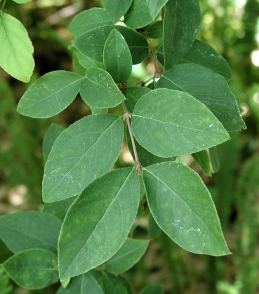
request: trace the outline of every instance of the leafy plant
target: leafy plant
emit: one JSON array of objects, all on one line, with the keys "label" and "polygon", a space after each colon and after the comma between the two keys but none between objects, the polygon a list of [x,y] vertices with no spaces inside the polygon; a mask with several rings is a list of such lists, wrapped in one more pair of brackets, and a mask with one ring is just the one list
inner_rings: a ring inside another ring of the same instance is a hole
[{"label": "leafy plant", "polygon": [[[215,146],[230,139],[229,132],[243,130],[245,126],[234,96],[229,89],[226,81],[231,75],[229,67],[223,57],[207,44],[196,39],[200,21],[200,10],[198,1],[176,0],[143,1],[139,0],[102,0],[103,8],[93,8],[76,14],[68,29],[75,38],[69,48],[72,52],[75,72],[56,71],[45,74],[32,84],[22,97],[17,107],[18,113],[35,118],[45,118],[54,116],[69,106],[78,94],[91,109],[92,114],[77,121],[64,130],[55,124],[50,127],[44,140],[44,158],[46,162],[42,186],[42,197],[45,204],[42,212],[25,212],[0,217],[0,237],[14,254],[2,264],[3,269],[18,284],[29,289],[38,289],[46,287],[60,280],[62,285],[57,293],[83,293],[86,286],[88,293],[134,293],[125,278],[119,275],[133,266],[143,255],[148,245],[148,240],[138,240],[131,238],[135,228],[134,221],[146,202],[150,212],[149,221],[150,238],[155,237],[161,229],[178,245],[193,253],[220,256],[230,253],[225,241],[215,207],[209,192],[197,173],[175,160],[177,156],[192,154],[204,173],[208,176],[219,169]],[[151,84],[142,80],[142,87],[130,85],[133,65],[140,63],[146,64],[146,60],[151,60],[155,69]],[[112,170],[125,140],[134,159],[134,166]],[[19,45],[4,24],[8,17],[1,11],[0,38],[10,40],[9,51],[12,43]],[[163,291],[158,284],[144,289],[141,293],[158,293]],[[123,112],[122,116],[113,114],[111,109],[119,106]],[[4,69],[15,77],[15,73],[2,65]],[[31,54],[30,48],[25,48],[26,54]],[[19,68],[27,67],[27,63]]]}]

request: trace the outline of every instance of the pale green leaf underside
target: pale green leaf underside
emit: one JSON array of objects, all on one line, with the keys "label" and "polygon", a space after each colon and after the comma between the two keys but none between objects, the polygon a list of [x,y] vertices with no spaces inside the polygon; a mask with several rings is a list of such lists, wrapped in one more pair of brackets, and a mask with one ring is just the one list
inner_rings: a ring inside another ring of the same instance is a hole
[{"label": "pale green leaf underside", "polygon": [[23,82],[29,82],[31,76],[33,72],[34,66],[34,60],[32,56],[33,51],[33,47],[26,30],[22,23],[15,18],[7,14],[0,11],[0,66],[9,74],[15,78]]},{"label": "pale green leaf underside", "polygon": [[63,110],[72,103],[79,91],[81,83],[83,77],[75,73],[66,71],[54,71],[44,75],[34,82],[24,94],[19,102],[17,109],[18,112],[24,115],[35,118],[45,118],[53,116],[57,114]]},{"label": "pale green leaf underside", "polygon": [[119,274],[124,272],[131,268],[134,264],[136,264],[145,252],[147,248],[149,241],[145,240],[127,239],[120,249],[105,263],[105,267],[107,271]]},{"label": "pale green leaf underside", "polygon": [[125,20],[124,21],[126,25],[132,28],[141,28],[151,23],[155,18],[168,0],[134,0],[132,5],[128,11],[125,16]]},{"label": "pale green leaf underside", "polygon": [[75,37],[77,37],[93,29],[103,26],[109,25],[113,25],[113,23],[110,17],[105,9],[101,8],[93,8],[81,12],[74,17],[68,28],[69,32]]},{"label": "pale green leaf underside", "polygon": [[141,145],[150,152],[161,157],[167,157],[190,154],[219,144],[229,139],[229,135],[215,116],[210,111],[207,107],[188,94],[183,92],[164,89],[156,89],[142,96],[138,101],[134,109],[132,123],[133,134],[139,143]]},{"label": "pale green leaf underside", "polygon": [[199,65],[191,64],[180,64],[169,70],[161,77],[157,84],[158,88],[166,88],[174,90],[179,90],[188,93],[206,105],[219,120],[228,131],[237,131],[245,128],[245,124],[241,116],[235,97],[229,88],[225,79],[220,75]]},{"label": "pale green leaf underside", "polygon": [[68,198],[80,194],[85,187],[96,178],[102,175],[108,171],[117,159],[122,146],[123,136],[123,124],[121,119],[115,115],[107,114],[100,114],[98,115],[91,115],[84,118],[71,125],[64,131],[61,134],[55,142],[49,155],[45,168],[45,173],[43,179],[43,198],[44,202],[52,202]]},{"label": "pale green leaf underside", "polygon": [[167,2],[165,7],[164,26],[164,37],[163,41],[164,53],[164,62],[165,70],[171,68],[181,60],[184,55],[188,52],[197,34],[200,21],[200,15],[199,0],[171,0]]},{"label": "pale green leaf underside", "polygon": [[14,255],[2,264],[2,266],[9,276],[19,285],[27,289],[41,289],[53,284],[59,280],[57,258],[57,256],[51,252],[43,249],[30,249]]},{"label": "pale green leaf underside", "polygon": [[[27,249],[36,248],[40,248],[48,250],[56,254],[57,248],[57,243],[58,237],[61,227],[61,221],[56,217],[47,213],[43,213],[34,211],[28,212],[22,212],[6,215],[0,217],[0,238],[8,247],[13,253],[16,253]],[[46,226],[49,230],[45,231]]]},{"label": "pale green leaf underside", "polygon": [[96,68],[91,68],[86,71],[86,74],[81,85],[80,94],[82,98],[90,107],[99,108],[103,109],[104,108],[111,108],[116,106],[126,99],[125,98],[117,86],[109,73],[104,70]]},{"label": "pale green leaf underside", "polygon": [[90,272],[85,273],[85,274],[72,278],[69,284],[66,288],[60,287],[56,294],[86,294],[86,288],[88,294],[103,294],[102,288],[101,287]]},{"label": "pale green leaf underside", "polygon": [[107,72],[109,72],[116,84],[117,83],[122,83],[126,82],[130,75],[132,70],[132,59],[130,51],[127,43],[124,38],[118,30],[114,29],[111,32],[106,41],[104,48],[104,52],[103,56],[104,60],[104,66]]},{"label": "pale green leaf underside", "polygon": [[144,169],[144,180],[147,192],[148,203],[152,214],[155,220],[164,232],[181,247],[191,252],[201,254],[207,254],[215,256],[225,255],[230,253],[224,239],[215,207],[208,190],[198,175],[192,170],[186,166],[172,162],[170,163],[164,163],[151,166]]},{"label": "pale green leaf underside", "polygon": [[112,171],[97,179],[88,186],[70,208],[65,218],[59,239],[58,251],[59,253],[59,266],[61,279],[72,277],[88,271],[106,261],[115,254],[118,249],[123,245],[136,217],[139,200],[139,181],[135,169],[128,168]]},{"label": "pale green leaf underside", "polygon": [[122,0],[124,1],[118,0],[112,0],[114,1],[106,0],[102,0],[103,5],[105,9],[114,23],[118,22],[121,17],[125,14],[131,5],[131,4],[133,0]]}]

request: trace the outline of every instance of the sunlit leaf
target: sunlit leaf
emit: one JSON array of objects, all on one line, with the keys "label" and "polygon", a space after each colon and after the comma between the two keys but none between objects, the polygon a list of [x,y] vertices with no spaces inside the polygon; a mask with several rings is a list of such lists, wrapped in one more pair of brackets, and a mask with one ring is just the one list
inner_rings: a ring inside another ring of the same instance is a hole
[{"label": "sunlit leaf", "polygon": [[164,232],[175,242],[184,249],[194,253],[203,254],[207,254],[215,256],[225,255],[230,253],[224,239],[215,207],[210,194],[198,174],[186,166],[173,162],[167,162],[147,167],[144,170],[144,179],[147,192],[147,197],[150,210],[155,220]]},{"label": "sunlit leaf", "polygon": [[34,61],[32,55],[33,51],[33,47],[26,30],[22,23],[15,18],[8,14],[4,13],[0,10],[0,66],[9,74],[15,78],[23,82],[29,82],[31,76],[33,72],[34,66]]},{"label": "sunlit leaf", "polygon": [[60,275],[62,280],[86,272],[95,267],[103,263],[113,256],[124,243],[136,217],[139,201],[139,181],[135,169],[129,168],[124,168],[110,172],[92,182],[82,193],[69,210],[64,221],[59,239],[58,251],[59,253],[59,263]]},{"label": "sunlit leaf", "polygon": [[142,96],[138,101],[134,109],[132,123],[133,134],[139,143],[141,145],[150,152],[157,156],[164,157],[168,157],[193,153],[221,143],[229,139],[229,135],[217,119],[207,108],[207,107],[188,94],[182,92],[165,89],[156,89]]}]

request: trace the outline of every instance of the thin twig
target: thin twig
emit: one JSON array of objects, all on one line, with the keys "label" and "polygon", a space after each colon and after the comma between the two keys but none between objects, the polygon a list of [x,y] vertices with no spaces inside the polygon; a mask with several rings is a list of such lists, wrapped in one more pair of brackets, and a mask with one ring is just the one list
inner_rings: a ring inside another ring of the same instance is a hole
[{"label": "thin twig", "polygon": [[4,0],[2,5],[0,9],[0,12],[3,10],[6,3],[6,0]]},{"label": "thin twig", "polygon": [[142,168],[141,163],[140,163],[136,147],[135,142],[132,131],[131,126],[130,118],[131,120],[131,114],[129,113],[125,103],[123,101],[122,104],[124,112],[124,118],[126,121],[130,137],[132,145],[134,156],[135,167],[139,174],[141,174]]}]

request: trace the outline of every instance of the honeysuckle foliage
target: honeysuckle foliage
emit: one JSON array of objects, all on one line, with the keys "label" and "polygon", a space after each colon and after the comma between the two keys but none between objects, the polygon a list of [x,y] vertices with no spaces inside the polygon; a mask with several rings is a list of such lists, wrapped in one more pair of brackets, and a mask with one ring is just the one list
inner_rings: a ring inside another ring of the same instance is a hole
[{"label": "honeysuckle foliage", "polygon": [[[81,12],[73,18],[68,29],[74,37],[69,48],[73,56],[74,72],[62,71],[49,72],[34,82],[22,96],[17,109],[20,114],[36,118],[48,118],[60,113],[78,96],[91,108],[92,114],[82,118],[65,129],[52,123],[46,134],[43,144],[45,167],[42,186],[43,212],[24,212],[0,217],[0,237],[14,254],[2,264],[2,268],[18,284],[29,289],[43,288],[59,280],[62,284],[57,293],[86,293],[90,294],[117,293],[134,293],[130,285],[121,274],[131,268],[145,253],[150,239],[155,238],[162,231],[181,247],[193,253],[220,256],[230,253],[225,241],[212,197],[198,174],[187,166],[176,161],[177,157],[192,154],[204,174],[208,176],[219,169],[216,146],[230,139],[229,132],[241,130],[245,128],[237,103],[227,84],[231,74],[228,64],[212,47],[196,38],[200,22],[200,10],[198,0],[102,0],[103,8],[94,8]],[[11,17],[0,11],[0,65],[13,76],[23,81],[28,81],[32,71],[31,44],[21,25]],[[133,64],[153,62],[155,70],[152,83],[142,81],[141,86],[133,85],[127,87],[127,80],[131,80]],[[147,208],[142,212],[148,219],[149,238],[138,240],[134,238],[135,219],[143,207],[142,203],[147,203]],[[114,169],[123,144],[127,144],[135,162],[134,166]],[[153,285],[143,289],[142,293],[163,293],[161,285]],[[121,115],[114,115],[112,108],[121,107]],[[23,4],[28,1],[16,1]]]}]

